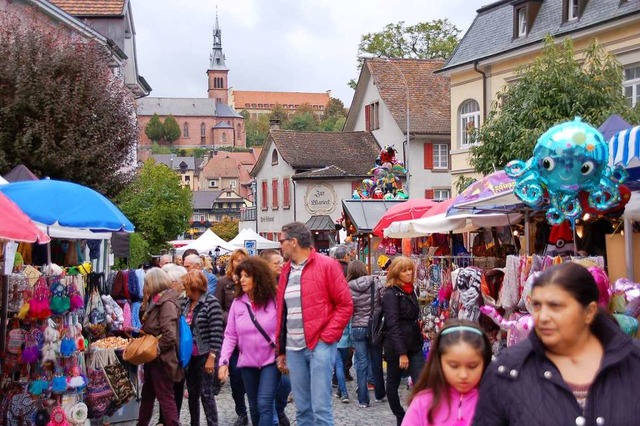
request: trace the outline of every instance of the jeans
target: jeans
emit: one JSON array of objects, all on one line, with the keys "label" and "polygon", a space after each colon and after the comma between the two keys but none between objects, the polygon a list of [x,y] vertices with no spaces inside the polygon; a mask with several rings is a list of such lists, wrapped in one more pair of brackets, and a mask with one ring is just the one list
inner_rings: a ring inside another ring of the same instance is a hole
[{"label": "jeans", "polygon": [[[382,365],[382,349],[380,346],[372,347],[367,336],[369,330],[365,327],[353,327],[351,332],[352,340],[355,350],[355,362],[359,404],[370,404],[369,392],[367,387],[370,370],[373,377],[373,382],[375,389],[375,398],[381,400],[386,395]],[[379,356],[374,356],[373,352],[380,350]],[[374,368],[374,359],[379,363]]]},{"label": "jeans", "polygon": [[345,356],[344,351],[347,351],[347,357],[348,355],[348,348],[340,349],[339,347],[336,352],[334,367],[335,372],[338,386],[338,394],[343,398],[348,397],[348,393],[346,388],[345,369],[344,370],[345,362]]},{"label": "jeans", "polygon": [[235,404],[235,411],[238,416],[247,416],[247,409],[245,399],[245,390],[241,374],[241,369],[237,367],[237,365],[239,354],[239,350],[237,346],[229,360],[229,368],[230,384],[232,392],[232,397]]},{"label": "jeans", "polygon": [[168,375],[164,367],[157,359],[144,365],[144,383],[142,389],[141,399],[139,411],[138,426],[148,426],[153,413],[155,399],[157,398],[165,419],[165,425],[170,426],[180,426],[179,415],[176,406],[173,387],[174,383]]},{"label": "jeans", "polygon": [[186,370],[186,381],[188,392],[188,401],[190,416],[191,426],[196,426],[200,425],[200,403],[201,400],[208,426],[218,426],[218,414],[214,391],[214,375],[205,373],[204,368],[206,362],[209,354],[192,357]]},{"label": "jeans", "polygon": [[286,350],[286,360],[289,370],[296,411],[297,426],[334,426],[332,407],[332,386],[331,381],[336,352],[336,343],[330,344],[320,341],[313,350],[306,348],[296,351]]},{"label": "jeans", "polygon": [[284,413],[285,408],[288,402],[288,398],[291,391],[291,383],[289,375],[281,375],[279,385],[276,394],[275,405],[276,413],[279,414]]},{"label": "jeans", "polygon": [[398,390],[402,375],[407,371],[415,384],[425,363],[423,352],[420,350],[414,352],[410,352],[406,354],[409,360],[409,365],[408,370],[401,370],[399,366],[399,354],[392,351],[385,351],[387,363],[387,395],[390,408],[396,417],[397,425],[400,426],[405,415],[405,411],[399,399]]},{"label": "jeans", "polygon": [[280,379],[280,374],[274,362],[273,363],[261,368],[251,367],[242,367],[241,372],[244,385],[249,401],[249,405],[252,423],[255,426],[273,426],[274,416],[273,410],[276,392]]}]

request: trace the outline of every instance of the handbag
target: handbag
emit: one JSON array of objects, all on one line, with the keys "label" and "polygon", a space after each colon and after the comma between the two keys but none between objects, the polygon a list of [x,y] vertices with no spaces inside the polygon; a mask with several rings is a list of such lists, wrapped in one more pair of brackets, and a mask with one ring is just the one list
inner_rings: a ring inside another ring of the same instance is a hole
[{"label": "handbag", "polygon": [[114,412],[127,403],[135,396],[135,391],[133,385],[125,368],[119,361],[113,349],[105,350],[106,359],[103,368],[108,381],[114,393],[114,397],[109,410]]},{"label": "handbag", "polygon": [[144,334],[144,335],[133,340],[126,346],[123,355],[123,359],[131,364],[138,365],[144,364],[155,360],[159,354],[159,340],[161,335],[157,336],[157,337],[150,334]]},{"label": "handbag", "polygon": [[[375,310],[372,310],[369,326],[369,339],[371,344],[376,345],[381,345],[384,338],[385,322],[384,313],[382,307],[382,300],[379,308]],[[373,299],[372,304],[373,306]]]},{"label": "handbag", "polygon": [[243,302],[246,306],[251,319],[254,324],[256,328],[269,344],[269,346],[275,350],[276,346],[276,345],[269,336],[259,323],[255,317],[249,304],[245,302]]},{"label": "handbag", "polygon": [[371,291],[370,302],[370,316],[367,327],[367,339],[371,341],[371,328],[374,310],[375,285],[375,281],[372,277],[370,284]]}]

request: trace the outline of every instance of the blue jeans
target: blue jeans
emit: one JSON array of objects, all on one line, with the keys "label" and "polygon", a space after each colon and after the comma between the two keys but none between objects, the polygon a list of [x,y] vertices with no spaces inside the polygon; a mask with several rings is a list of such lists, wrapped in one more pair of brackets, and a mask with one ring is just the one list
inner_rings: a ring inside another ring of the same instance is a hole
[{"label": "blue jeans", "polygon": [[297,426],[334,426],[332,407],[332,375],[336,352],[336,343],[330,344],[320,341],[313,350],[306,348],[297,351],[287,350],[286,355],[287,366],[289,370],[296,411]]},{"label": "blue jeans", "polygon": [[344,360],[345,356],[343,352],[350,350],[347,348],[342,349],[338,348],[336,352],[334,367],[338,386],[338,392],[341,397],[348,397],[348,393],[346,387],[346,383],[344,367],[345,363]]},{"label": "blue jeans", "polygon": [[288,402],[288,398],[291,391],[291,383],[289,375],[281,375],[280,382],[276,394],[275,405],[276,413],[278,414],[283,413]]},{"label": "blue jeans", "polygon": [[276,392],[280,379],[280,374],[274,362],[261,368],[249,367],[245,367],[241,368],[241,373],[244,385],[249,401],[249,407],[253,426],[273,426],[274,415],[273,411]]},{"label": "blue jeans", "polygon": [[[370,404],[370,399],[367,384],[370,379],[374,385],[375,391],[375,398],[379,400],[383,399],[386,395],[382,363],[382,346],[372,346],[368,340],[366,327],[353,327],[351,335],[353,344],[355,348],[355,361],[358,391],[358,402],[361,404]],[[369,378],[371,373],[372,379]]]}]

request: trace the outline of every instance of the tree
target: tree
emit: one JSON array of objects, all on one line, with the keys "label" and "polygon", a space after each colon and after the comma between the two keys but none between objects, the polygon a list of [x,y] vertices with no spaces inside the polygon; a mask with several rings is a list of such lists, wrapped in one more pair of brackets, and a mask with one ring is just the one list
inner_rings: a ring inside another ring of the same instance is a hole
[{"label": "tree", "polygon": [[340,99],[331,97],[328,103],[325,108],[322,118],[323,121],[331,117],[346,117],[348,112],[343,103]]},{"label": "tree", "polygon": [[154,114],[150,120],[147,124],[145,128],[145,134],[151,141],[156,143],[162,140],[164,133],[164,127],[157,113]]},{"label": "tree", "polygon": [[238,219],[233,219],[225,215],[222,220],[216,223],[210,227],[212,231],[223,239],[229,241],[237,236],[239,232],[239,223]]},{"label": "tree", "polygon": [[284,130],[305,131],[319,131],[319,121],[312,107],[308,102],[298,107],[295,112],[283,126]]},{"label": "tree", "polygon": [[169,115],[165,120],[163,126],[163,137],[167,142],[172,143],[180,138],[181,134],[181,129],[179,125],[173,116]]},{"label": "tree", "polygon": [[472,147],[470,164],[480,173],[487,174],[506,165],[509,161],[517,159],[525,160],[531,157],[537,139],[552,126],[561,122],[571,120],[578,116],[588,123],[597,126],[604,122],[612,113],[618,113],[631,122],[640,122],[640,110],[629,107],[622,91],[622,68],[615,58],[594,42],[587,48],[581,61],[575,58],[572,42],[569,38],[557,46],[550,36],[545,41],[542,53],[534,62],[516,71],[517,80],[512,84],[505,86],[497,95],[485,123],[473,135],[474,140],[482,142]]},{"label": "tree", "polygon": [[[391,23],[386,25],[382,31],[362,35],[358,48],[358,56],[365,55],[372,55],[376,57],[393,58],[428,59],[445,59],[449,57],[459,42],[459,35],[462,31],[446,18],[417,24],[412,26],[405,26],[405,22],[401,21],[395,24]],[[356,82],[353,78],[349,83],[350,87],[355,88]],[[363,60],[358,59],[358,71],[362,68]]]},{"label": "tree", "polygon": [[269,133],[269,115],[264,114],[255,119],[245,120],[246,143],[247,147],[260,146],[264,143],[268,133]]},{"label": "tree", "polygon": [[144,164],[131,184],[117,198],[118,205],[126,216],[134,223],[136,229],[147,242],[152,253],[158,253],[161,249],[166,247],[166,241],[171,240],[188,229],[189,219],[192,214],[192,196],[189,189],[180,185],[180,176],[163,164],[157,165],[153,159],[149,159]]},{"label": "tree", "polygon": [[288,113],[281,104],[276,104],[274,108],[269,115],[269,121],[273,120],[277,120],[280,121],[280,124],[283,125],[289,120],[289,115]]},{"label": "tree", "polygon": [[454,185],[455,185],[456,191],[459,193],[463,192],[465,189],[475,182],[476,182],[476,179],[471,177],[467,177],[463,175],[459,175]]},{"label": "tree", "polygon": [[170,154],[173,152],[172,151],[171,147],[165,145],[161,146],[157,142],[153,142],[152,145],[151,150],[152,154]]},{"label": "tree", "polygon": [[38,175],[77,182],[113,196],[130,180],[131,174],[122,167],[132,163],[137,133],[133,100],[128,90],[111,71],[109,64],[110,57],[104,46],[81,37],[77,41],[61,29],[49,27],[39,22],[35,15],[25,19],[8,12],[0,12],[0,115],[0,173],[22,163]]}]

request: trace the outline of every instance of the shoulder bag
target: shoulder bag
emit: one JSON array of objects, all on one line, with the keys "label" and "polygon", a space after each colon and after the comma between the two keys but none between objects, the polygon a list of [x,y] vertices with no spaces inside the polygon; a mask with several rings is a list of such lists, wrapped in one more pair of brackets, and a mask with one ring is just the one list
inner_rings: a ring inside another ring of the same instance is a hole
[{"label": "shoulder bag", "polygon": [[249,304],[245,302],[243,302],[246,306],[251,319],[256,328],[261,334],[269,344],[270,347],[274,349],[276,348],[276,345],[269,336],[259,323],[255,317],[255,316]]},{"label": "shoulder bag", "polygon": [[123,355],[123,359],[128,362],[135,365],[141,365],[155,360],[159,355],[159,339],[161,335],[157,337],[150,334],[144,334],[144,335],[133,340],[126,346]]}]

